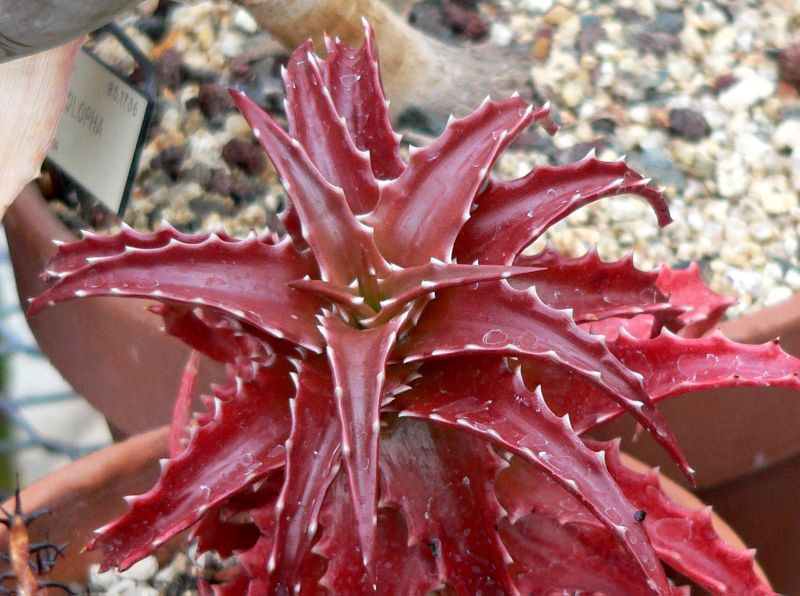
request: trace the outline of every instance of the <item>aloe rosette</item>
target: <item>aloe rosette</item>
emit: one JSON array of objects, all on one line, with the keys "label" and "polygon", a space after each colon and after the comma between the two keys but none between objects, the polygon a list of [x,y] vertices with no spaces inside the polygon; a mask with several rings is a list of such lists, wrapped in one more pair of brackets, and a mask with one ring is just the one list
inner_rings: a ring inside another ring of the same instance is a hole
[{"label": "aloe rosette", "polygon": [[641,475],[623,467],[615,444],[590,443],[583,435],[599,424],[628,412],[666,449],[689,477],[692,472],[654,403],[695,390],[731,385],[798,385],[799,362],[774,344],[738,345],[719,335],[695,338],[713,326],[731,302],[705,288],[696,268],[640,272],[629,259],[604,263],[595,252],[572,259],[549,247],[533,256],[521,252],[555,222],[597,199],[632,192],[650,203],[661,226],[671,221],[663,193],[621,161],[601,162],[592,155],[566,166],[538,166],[519,180],[498,180],[489,173],[497,157],[525,127],[535,122],[555,133],[548,106],[533,110],[518,97],[485,103],[464,119],[451,119],[442,135],[426,148],[411,148],[406,162],[389,122],[370,29],[358,51],[328,38],[326,60],[315,55],[310,42],[295,51],[284,74],[289,134],[245,95],[231,93],[279,173],[290,201],[281,218],[286,230],[236,239],[221,232],[187,235],[167,225],[148,235],[127,228],[112,238],[89,234],[60,248],[46,271],[53,283],[30,307],[31,315],[58,301],[91,296],[145,297],[157,300],[167,333],[228,366],[228,383],[210,388],[203,411],[190,415],[197,363],[194,356],[183,378],[160,480],[150,492],[129,498],[130,512],[102,528],[88,547],[104,549],[103,568],[126,568],[190,526],[202,549],[237,556],[237,576],[214,588],[221,593],[423,593],[442,589],[462,594],[584,592],[629,594],[678,592],[665,575],[664,563],[713,592],[771,593],[754,571],[752,552],[738,552],[716,537],[707,511],[691,512],[669,501],[654,475]]}]

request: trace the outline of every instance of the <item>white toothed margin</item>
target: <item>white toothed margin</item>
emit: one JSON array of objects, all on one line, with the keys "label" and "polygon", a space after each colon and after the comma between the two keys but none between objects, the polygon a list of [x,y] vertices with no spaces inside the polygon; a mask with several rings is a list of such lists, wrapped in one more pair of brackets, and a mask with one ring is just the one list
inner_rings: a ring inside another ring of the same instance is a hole
[{"label": "white toothed margin", "polygon": [[581,161],[591,160],[595,160],[596,158],[596,150],[593,146],[587,153]]},{"label": "white toothed margin", "polygon": [[163,475],[166,470],[168,469],[170,461],[168,458],[160,458],[158,461],[161,473]]},{"label": "white toothed margin", "polygon": [[538,455],[534,453],[531,449],[527,447],[523,447],[522,452],[529,458],[533,461],[537,461],[536,462],[540,461],[540,459]]},{"label": "white toothed margin", "polygon": [[439,356],[450,354],[456,352],[456,350],[450,349],[435,349],[431,351],[430,355],[434,357]]},{"label": "white toothed margin", "polygon": [[111,522],[109,523],[104,525],[94,530],[93,532],[98,535],[102,535],[108,531],[114,526],[116,522]]},{"label": "white toothed margin", "polygon": [[84,297],[88,295],[88,292],[85,290],[77,290],[74,292],[74,296],[79,298]]},{"label": "white toothed margin", "polygon": [[574,480],[570,479],[566,479],[563,481],[569,488],[569,489],[576,493],[579,491],[577,483]]},{"label": "white toothed margin", "polygon": [[268,563],[267,570],[268,568],[268,573],[272,574],[275,570],[276,566],[275,553],[273,552],[270,556]]},{"label": "white toothed margin", "polygon": [[628,403],[636,410],[641,413],[645,405],[644,402],[636,400],[630,400]]}]

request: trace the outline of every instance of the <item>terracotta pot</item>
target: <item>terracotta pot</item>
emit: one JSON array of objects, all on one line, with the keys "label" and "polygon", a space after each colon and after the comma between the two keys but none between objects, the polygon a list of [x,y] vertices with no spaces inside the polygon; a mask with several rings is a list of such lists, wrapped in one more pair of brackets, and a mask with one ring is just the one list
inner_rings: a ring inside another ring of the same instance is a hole
[{"label": "terracotta pot", "polygon": [[[22,491],[21,497],[24,513],[45,509],[51,512],[30,525],[31,542],[49,541],[56,544],[68,543],[63,558],[59,558],[48,579],[68,583],[73,581],[85,583],[89,565],[100,562],[101,552],[80,552],[93,535],[93,530],[123,514],[128,509],[122,496],[144,493],[157,481],[160,470],[157,459],[167,457],[166,428],[147,432],[84,457],[36,482]],[[0,551],[7,552],[8,535],[5,527],[0,525]],[[12,498],[3,505],[7,511],[13,511],[14,503]]]},{"label": "terracotta pot", "polygon": [[[54,543],[69,543],[48,579],[57,581],[85,583],[89,566],[100,562],[101,552],[81,552],[82,546],[94,535],[92,531],[127,511],[123,496],[145,492],[156,482],[159,474],[158,459],[167,456],[166,438],[168,429],[162,428],[136,436],[91,454],[44,478],[21,492],[24,513],[47,508],[51,513],[31,525],[30,534],[31,542],[48,540]],[[662,476],[662,488],[677,502],[687,507],[698,509],[704,504],[685,489]],[[713,523],[720,536],[730,544],[739,548],[744,548],[742,541],[730,527],[718,516],[714,516]],[[165,545],[158,554],[165,558],[184,543],[177,537]],[[622,460],[625,465],[640,472],[647,470],[646,465],[622,453]],[[6,552],[8,536],[6,528],[0,525],[0,551]],[[4,504],[5,510],[14,510],[13,498]]]},{"label": "terracotta pot", "polygon": [[[42,350],[68,382],[106,417],[118,436],[131,435],[169,423],[182,371],[189,356],[188,347],[160,331],[161,319],[145,309],[152,302],[135,299],[91,298],[56,305],[28,322]],[[46,288],[40,275],[55,250],[54,240],[75,240],[74,236],[58,220],[47,205],[37,185],[32,183],[27,186],[9,209],[3,221],[6,232],[21,305]],[[224,367],[220,364],[205,358],[201,363],[198,388],[224,379]]]}]

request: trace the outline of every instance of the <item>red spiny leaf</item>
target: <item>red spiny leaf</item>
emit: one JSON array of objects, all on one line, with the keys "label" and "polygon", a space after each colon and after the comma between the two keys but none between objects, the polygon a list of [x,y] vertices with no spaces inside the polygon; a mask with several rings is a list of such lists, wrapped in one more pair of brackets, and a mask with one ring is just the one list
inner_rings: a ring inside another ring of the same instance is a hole
[{"label": "red spiny leaf", "polygon": [[331,380],[323,362],[300,362],[299,373],[296,378],[297,392],[292,404],[292,425],[290,437],[286,443],[287,452],[283,487],[274,508],[275,516],[274,542],[267,566],[271,592],[291,593],[302,581],[304,568],[316,531],[318,515],[326,493],[339,468],[340,431],[336,416]]},{"label": "red spiny leaf", "polygon": [[278,472],[265,479],[257,489],[251,484],[225,502],[211,508],[193,530],[191,536],[198,539],[198,552],[216,551],[222,559],[229,557],[236,551],[242,552],[251,549],[261,536],[272,536],[272,533],[256,525],[250,513],[253,509],[274,508],[283,480],[283,475]]},{"label": "red spiny leaf", "polygon": [[[243,569],[243,573],[233,581],[228,584],[232,589],[220,593],[224,596],[239,596],[243,594],[255,596],[262,594],[270,594],[269,576],[265,562],[269,557],[273,546],[273,537],[269,535],[262,535],[250,549],[238,555],[237,559]],[[275,504],[270,504],[269,509],[273,509]]]},{"label": "red spiny leaf", "polygon": [[607,448],[609,470],[634,506],[646,513],[643,524],[659,557],[676,570],[714,594],[728,594],[769,595],[774,594],[757,575],[754,568],[754,552],[735,549],[720,538],[712,524],[710,508],[694,511],[676,503],[662,490],[657,469],[643,475],[627,468],[620,461],[618,443],[602,446]]},{"label": "red spiny leaf", "polygon": [[[293,390],[286,363],[282,361],[269,368],[261,368],[255,381],[242,383],[231,400],[215,400],[215,411],[211,421],[197,428],[183,452],[173,460],[166,460],[158,484],[148,492],[132,499],[130,512],[99,531],[99,535],[88,544],[89,549],[102,548],[104,552],[103,569],[114,567],[125,569],[155,550],[170,538],[197,521],[209,508],[223,502],[252,481],[283,465],[285,457],[283,443],[288,435],[290,423],[287,402]],[[241,428],[248,428],[248,433],[237,432]]]},{"label": "red spiny leaf", "polygon": [[433,358],[485,353],[539,359],[568,367],[606,393],[634,416],[672,456],[686,474],[691,476],[691,469],[660,414],[655,410],[636,373],[629,370],[610,353],[602,338],[588,334],[575,325],[570,315],[544,305],[533,292],[514,290],[504,282],[482,284],[466,289],[456,288],[442,291],[426,307],[413,330],[399,342],[393,356],[404,357],[406,362]]},{"label": "red spiny leaf", "polygon": [[611,403],[615,414],[618,410],[617,405],[608,393],[599,389],[585,378],[553,362],[528,359],[521,361],[522,374],[527,386],[540,386],[545,400],[549,408],[559,416],[568,414],[576,433],[581,434],[587,421],[591,422],[604,419],[600,413],[607,409],[607,403]]},{"label": "red spiny leaf", "polygon": [[599,527],[605,526],[575,498],[547,474],[531,465],[520,457],[515,456],[510,458],[509,467],[501,471],[495,481],[495,490],[499,501],[508,514],[509,521],[513,524],[526,515],[536,513],[552,518],[561,524],[576,522]]},{"label": "red spiny leaf", "polygon": [[203,316],[186,307],[158,304],[149,309],[163,318],[165,326],[165,332],[179,339],[194,349],[220,362],[232,363],[242,355],[240,342],[236,340],[232,331],[221,329],[219,325],[213,326],[204,319],[208,319],[208,313],[203,313]]},{"label": "red spiny leaf", "polygon": [[431,549],[442,581],[448,582],[458,594],[497,593],[517,594],[507,572],[508,555],[494,527],[504,513],[495,499],[492,483],[499,467],[496,455],[483,441],[446,429],[433,427],[421,422],[402,420],[383,435],[381,443],[381,469],[383,480],[383,501],[397,506],[405,518],[409,531],[409,544],[423,543]]},{"label": "red spiny leaf", "polygon": [[[75,272],[99,258],[123,254],[126,250],[162,248],[174,239],[185,244],[197,244],[206,241],[209,233],[191,234],[180,232],[167,222],[162,222],[160,228],[152,233],[141,233],[124,224],[121,232],[112,236],[101,235],[86,231],[81,232],[82,238],[78,241],[59,245],[56,253],[47,265],[46,274],[55,279]],[[212,233],[224,242],[239,242],[223,231],[216,231]]]},{"label": "red spiny leaf", "polygon": [[375,313],[366,302],[356,288],[341,285],[314,279],[303,279],[290,282],[290,287],[298,290],[312,293],[322,299],[331,301],[346,307],[351,311],[363,318],[367,318]]},{"label": "red spiny leaf", "polygon": [[341,432],[341,448],[353,503],[357,531],[365,566],[370,574],[374,575],[375,532],[378,504],[378,447],[380,431],[380,407],[385,378],[386,361],[395,341],[397,332],[404,319],[401,315],[383,326],[372,329],[357,330],[330,316],[323,321],[323,334],[326,338],[328,361],[333,374],[335,386],[333,390]]},{"label": "red spiny leaf", "polygon": [[134,250],[95,261],[54,284],[32,302],[29,311],[31,316],[53,303],[86,296],[115,296],[147,298],[194,307],[203,306],[232,316],[248,323],[275,337],[287,339],[316,351],[320,350],[322,340],[314,325],[314,316],[321,303],[312,296],[288,288],[288,282],[314,272],[314,267],[308,256],[297,252],[289,239],[274,246],[267,245],[254,238],[232,243],[210,236],[201,244],[185,244],[175,239],[162,248]]},{"label": "red spiny leaf", "polygon": [[[800,391],[800,360],[782,350],[776,340],[763,344],[743,344],[731,341],[718,332],[710,336],[696,339],[686,339],[665,331],[656,338],[643,340],[621,333],[617,340],[608,344],[612,352],[629,368],[643,375],[645,387],[654,402],[699,390],[735,386],[787,387]],[[595,426],[597,417],[601,423],[615,418],[622,413],[617,405],[601,399],[598,394],[587,394],[586,400],[593,400],[588,409],[594,414],[576,420],[576,429],[583,433]]]},{"label": "red spiny leaf", "polygon": [[180,384],[172,415],[168,438],[168,451],[171,458],[176,457],[185,447],[188,436],[188,426],[190,422],[192,401],[194,396],[198,373],[198,368],[200,352],[193,350],[185,368]]},{"label": "red spiny leaf", "polygon": [[698,266],[696,262],[692,262],[687,269],[677,270],[664,266],[658,278],[657,285],[660,290],[669,296],[670,303],[677,306],[690,307],[689,311],[680,316],[683,337],[699,337],[714,327],[724,314],[728,307],[735,303],[735,299],[718,294],[709,289],[704,283]]},{"label": "red spiny leaf", "polygon": [[399,152],[399,136],[392,130],[387,109],[388,103],[384,97],[379,70],[373,29],[365,23],[365,41],[361,49],[355,50],[339,41],[325,37],[327,56],[322,66],[323,75],[339,115],[344,118],[358,149],[369,151],[372,170],[377,179],[395,179],[406,169]]},{"label": "red spiny leaf", "polygon": [[[561,524],[554,518],[536,513],[525,516],[513,525],[506,519],[501,522],[499,528],[500,534],[514,561],[510,568],[510,573],[522,592],[527,594],[576,593],[639,596],[648,592],[647,588],[643,589],[641,575],[628,554],[606,528],[583,524]],[[668,594],[672,591],[667,588],[664,593]]]},{"label": "red spiny leaf", "polygon": [[603,262],[595,249],[578,258],[567,258],[548,245],[540,254],[532,256],[522,255],[515,260],[515,265],[541,267],[539,271],[515,278],[509,282],[512,287],[521,289],[535,285],[537,294],[546,305],[559,309],[572,308],[575,322],[584,323],[612,317],[631,317],[646,313],[652,313],[664,320],[673,320],[681,312],[671,305],[655,284],[659,273],[642,271],[636,268],[630,255],[616,262]]},{"label": "red spiny leaf", "polygon": [[338,480],[331,486],[320,514],[321,536],[313,550],[328,560],[327,570],[320,583],[333,593],[353,595],[382,593],[391,594],[427,594],[440,586],[431,550],[425,545],[419,544],[408,546],[407,531],[403,519],[395,509],[383,508],[378,511],[376,565],[376,578],[374,582],[370,579],[363,562],[352,504],[345,476],[341,473]]},{"label": "red spiny leaf", "polygon": [[707,337],[690,340],[665,331],[657,337],[649,340],[640,340],[624,333],[609,346],[613,353],[629,367],[643,375],[646,388],[654,399],[662,399],[694,390],[724,386],[744,385],[755,386],[784,386],[800,390],[800,360],[782,350],[777,340],[762,344],[743,344],[731,341],[719,332]]},{"label": "red spiny leaf", "polygon": [[587,448],[572,429],[567,417],[560,419],[550,412],[539,391],[532,393],[526,389],[520,374],[508,370],[503,359],[497,358],[465,359],[461,362],[434,363],[424,367],[422,377],[409,392],[403,394],[403,400],[411,404],[400,416],[409,416],[473,434],[515,454],[546,473],[577,498],[622,542],[632,558],[636,560],[642,574],[642,584],[647,578],[662,591],[666,591],[667,581],[643,530],[634,518],[635,510],[626,499],[606,469],[604,455]]},{"label": "red spiny leaf", "polygon": [[341,188],[334,186],[324,179],[298,141],[290,137],[265,111],[243,94],[232,91],[232,96],[277,170],[301,222],[303,236],[313,251],[323,279],[346,285],[353,280],[363,278],[371,267],[385,270],[385,266],[372,238],[371,231],[358,222],[350,209]]},{"label": "red spiny leaf", "polygon": [[591,155],[576,163],[558,166],[537,166],[525,177],[511,181],[490,180],[489,184],[475,200],[476,207],[470,220],[465,225],[456,243],[455,256],[462,262],[470,262],[476,259],[481,263],[510,264],[524,248],[555,223],[581,207],[604,197],[630,193],[640,195],[648,201],[656,212],[660,227],[672,221],[662,192],[649,185],[649,180],[643,179],[623,162],[601,162]]},{"label": "red spiny leaf", "polygon": [[365,217],[364,221],[374,228],[376,241],[382,253],[390,262],[403,266],[424,265],[431,258],[449,261],[456,236],[469,215],[471,204],[498,155],[519,132],[535,118],[544,118],[549,112],[545,107],[534,113],[520,98],[516,97],[502,102],[485,101],[473,114],[459,120],[452,120],[440,137],[427,147],[412,151],[407,169],[400,177],[382,185],[379,201],[374,211]]},{"label": "red spiny leaf", "polygon": [[653,337],[659,333],[663,327],[660,321],[650,314],[642,314],[628,318],[621,318],[611,317],[591,322],[582,323],[581,327],[595,335],[601,335],[605,337],[607,341],[614,341],[622,330],[638,338],[645,339]]},{"label": "red spiny leaf", "polygon": [[369,154],[358,149],[351,138],[345,121],[340,119],[323,79],[310,39],[292,54],[284,78],[286,90],[286,103],[290,136],[298,140],[316,167],[328,182],[341,188],[353,213],[365,213],[373,208],[378,198],[378,187],[370,166]]},{"label": "red spiny leaf", "polygon": [[372,319],[363,320],[362,324],[371,326],[384,323],[401,311],[407,303],[425,294],[453,287],[510,278],[537,270],[537,267],[481,266],[455,264],[433,261],[425,265],[392,271],[387,277],[380,281],[379,286],[381,311]]},{"label": "red spiny leaf", "polygon": [[[295,593],[281,589],[275,590],[271,586],[266,566],[264,562],[269,556],[272,544],[271,537],[261,537],[251,549],[237,556],[237,560],[241,563],[245,571],[243,581],[234,586],[236,589],[228,592],[229,596],[240,596],[244,593],[248,596],[263,596],[269,594],[288,594]],[[307,596],[329,596],[328,592],[318,584],[325,570],[325,562],[321,557],[311,554],[306,559],[298,584],[297,593]]]}]

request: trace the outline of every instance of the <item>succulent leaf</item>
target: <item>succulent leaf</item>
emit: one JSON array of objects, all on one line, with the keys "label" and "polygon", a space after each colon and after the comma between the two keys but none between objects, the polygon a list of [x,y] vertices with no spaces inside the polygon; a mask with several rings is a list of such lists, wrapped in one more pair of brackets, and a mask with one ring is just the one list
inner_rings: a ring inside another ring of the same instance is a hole
[{"label": "succulent leaf", "polygon": [[[288,362],[260,368],[256,380],[242,383],[230,400],[216,399],[213,417],[207,424],[198,427],[190,438],[188,445],[176,458],[166,461],[158,484],[148,492],[133,498],[128,513],[99,531],[99,535],[89,543],[88,548],[102,547],[105,554],[103,568],[117,567],[124,570],[151,553],[176,534],[198,521],[208,509],[226,500],[250,483],[283,466],[285,458],[284,444],[290,429],[288,398],[292,393]],[[235,432],[241,426],[249,429],[247,433]]]},{"label": "succulent leaf", "polygon": [[220,362],[233,364],[242,354],[242,343],[236,339],[236,332],[224,318],[218,317],[212,323],[208,312],[203,311],[199,314],[190,308],[161,304],[157,304],[150,307],[150,311],[161,316],[164,322],[164,331],[169,334],[179,339],[194,349]]},{"label": "succulent leaf", "polygon": [[378,507],[378,446],[380,430],[380,410],[385,378],[386,361],[395,342],[398,330],[404,317],[397,317],[388,324],[374,329],[357,330],[329,316],[323,322],[323,335],[326,339],[328,360],[334,379],[333,395],[340,425],[341,452],[348,478],[361,551],[369,575],[373,578],[375,563],[374,554]]},{"label": "succulent leaf", "polygon": [[202,243],[185,243],[173,236],[166,245],[158,248],[128,249],[121,254],[100,257],[55,283],[31,303],[28,314],[33,315],[53,303],[88,296],[114,296],[148,298],[194,307],[203,306],[246,322],[277,338],[285,338],[313,350],[319,351],[322,343],[313,318],[321,303],[312,296],[288,288],[288,282],[316,272],[306,255],[297,252],[291,241],[286,240],[275,246],[267,245],[255,238],[236,242],[227,242],[211,235]]},{"label": "succulent leaf", "polygon": [[299,218],[303,237],[313,250],[323,280],[347,285],[353,280],[361,280],[368,275],[370,269],[378,267],[383,271],[386,267],[374,243],[371,230],[357,221],[348,204],[342,189],[329,183],[315,166],[299,142],[291,138],[269,115],[243,94],[233,92],[232,96],[275,166],[281,178]]},{"label": "succulent leaf", "polygon": [[333,40],[326,35],[325,40],[327,56],[322,65],[323,76],[339,116],[343,118],[356,145],[360,150],[369,152],[371,165],[375,177],[380,180],[397,178],[406,168],[400,156],[398,135],[392,130],[387,109],[388,103],[384,96],[378,65],[376,45],[372,28],[365,22],[365,42],[359,50],[355,50],[338,40]]},{"label": "succulent leaf", "polygon": [[[507,519],[499,523],[499,532],[514,561],[510,568],[510,573],[521,590],[527,594],[547,594],[552,586],[559,586],[563,593],[588,593],[638,596],[643,593],[641,575],[631,562],[623,548],[606,529],[584,524],[560,524],[556,519],[533,512],[512,525]],[[670,595],[671,589],[661,593]]]},{"label": "succulent leaf", "polygon": [[465,224],[456,244],[455,256],[462,262],[471,262],[476,259],[481,263],[510,264],[524,248],[555,223],[581,207],[608,196],[632,193],[642,196],[650,203],[656,213],[659,225],[664,226],[671,222],[668,205],[661,192],[622,162],[601,162],[591,154],[579,162],[560,166],[537,166],[525,177],[512,181],[491,181],[475,200],[475,208],[469,221]]},{"label": "succulent leaf", "polygon": [[197,381],[200,352],[193,350],[187,363],[180,383],[171,421],[168,438],[168,450],[170,457],[175,457],[184,449],[192,410],[191,408]]},{"label": "succulent leaf", "polygon": [[267,564],[271,592],[291,592],[301,585],[304,566],[316,533],[319,512],[328,489],[338,471],[341,441],[332,392],[333,383],[325,366],[317,362],[301,362],[297,377],[297,393],[290,403],[292,422],[290,437],[286,442],[286,462],[283,486],[274,507],[275,520],[272,551]]},{"label": "succulent leaf", "polygon": [[473,198],[487,178],[489,171],[498,155],[522,129],[534,120],[546,118],[550,111],[543,108],[534,113],[520,98],[516,97],[500,102],[485,101],[474,113],[460,120],[452,120],[440,137],[427,147],[412,152],[407,169],[396,179],[382,185],[379,200],[374,210],[363,218],[365,223],[374,229],[376,243],[389,262],[405,267],[426,264],[431,257],[449,263],[455,238],[469,215]]},{"label": "succulent leaf", "polygon": [[512,287],[524,289],[533,285],[540,299],[550,307],[558,309],[572,308],[575,323],[588,323],[612,317],[623,318],[651,314],[666,322],[671,322],[682,313],[682,309],[671,304],[666,296],[657,286],[658,273],[637,270],[630,255],[616,262],[603,262],[595,249],[578,258],[567,258],[548,245],[541,253],[530,256],[522,255],[516,259],[515,265],[540,267],[538,271],[514,278],[509,282]]},{"label": "succulent leaf", "polygon": [[688,268],[680,270],[671,268],[665,266],[660,272],[657,285],[660,290],[669,296],[670,303],[678,306],[689,307],[689,311],[680,316],[680,320],[683,337],[698,337],[704,334],[714,327],[722,317],[729,306],[735,303],[735,299],[720,295],[708,288],[703,281],[697,263],[692,261]]},{"label": "succulent leaf", "polygon": [[[654,402],[705,389],[739,386],[785,387],[800,390],[800,359],[784,352],[776,340],[763,344],[743,344],[731,341],[719,332],[707,337],[692,339],[683,338],[666,331],[656,338],[641,340],[623,332],[614,342],[608,343],[610,349],[627,367],[643,375],[645,387]],[[583,404],[583,410],[592,413],[589,417],[575,417],[575,428],[581,433],[592,428],[596,422],[605,422],[617,417],[623,412],[614,404],[610,404],[590,389],[580,394],[580,400],[591,402]]]},{"label": "succulent leaf", "polygon": [[371,580],[364,565],[350,496],[345,477],[341,475],[331,488],[320,515],[322,535],[313,550],[329,561],[328,568],[320,583],[335,594],[374,594],[380,592],[394,594],[426,594],[440,587],[438,576],[431,549],[426,545],[419,543],[409,546],[405,524],[399,512],[392,508],[379,508],[376,532],[376,580]]},{"label": "succulent leaf", "polygon": [[434,293],[443,289],[509,278],[530,273],[537,270],[537,267],[475,266],[432,261],[425,265],[391,271],[387,277],[380,280],[378,285],[380,294],[383,299],[380,303],[380,313],[370,320],[364,320],[363,324],[373,326],[387,321],[401,311],[407,303],[426,294]]},{"label": "succulent leaf", "polygon": [[634,507],[647,513],[643,523],[649,537],[660,558],[673,568],[711,592],[717,594],[740,594],[769,595],[774,594],[757,575],[754,568],[754,553],[733,548],[721,539],[712,525],[710,507],[697,511],[693,511],[672,501],[663,491],[660,484],[658,472],[654,470],[647,474],[638,473],[624,466],[620,460],[618,443],[602,446],[606,451],[609,470]]},{"label": "succulent leaf", "polygon": [[[185,244],[200,244],[208,240],[209,234],[190,234],[179,231],[167,222],[163,222],[155,233],[141,233],[123,224],[122,230],[114,236],[106,236],[87,231],[82,232],[80,241],[59,245],[55,254],[48,264],[45,274],[53,280],[73,273],[101,258],[119,255],[132,250],[162,248],[175,240]],[[240,242],[223,231],[216,231],[212,234],[224,242]],[[267,236],[261,239],[271,244],[271,238]]]},{"label": "succulent leaf", "polygon": [[532,393],[525,387],[520,373],[508,370],[502,358],[465,359],[455,367],[452,362],[427,365],[418,384],[402,398],[412,404],[400,414],[473,434],[514,454],[546,473],[577,498],[611,531],[615,534],[638,564],[641,574],[663,590],[667,590],[667,580],[643,529],[635,519],[635,512],[606,469],[604,454],[590,450],[572,430],[568,417],[558,418],[548,408],[539,391]]},{"label": "succulent leaf", "polygon": [[502,511],[494,496],[492,481],[500,466],[484,442],[447,429],[439,429],[421,422],[404,420],[397,423],[381,438],[381,466],[384,490],[383,500],[399,508],[409,529],[409,545],[423,543],[429,547],[435,559],[441,581],[450,583],[457,593],[472,594],[480,592],[517,594],[517,590],[507,572],[508,555],[495,529],[496,524],[502,516]]},{"label": "succulent leaf", "polygon": [[636,373],[628,369],[611,354],[602,338],[590,335],[577,327],[568,313],[548,308],[533,292],[514,290],[503,281],[467,289],[455,288],[439,293],[436,300],[427,306],[412,332],[399,342],[396,353],[404,357],[405,362],[471,354],[494,354],[548,361],[571,369],[618,403],[634,416],[668,452],[687,475],[691,477],[691,470],[676,442],[659,413],[655,410]]},{"label": "succulent leaf", "polygon": [[312,44],[309,40],[292,53],[284,78],[286,91],[286,102],[290,136],[299,141],[318,170],[330,184],[341,188],[351,210],[357,214],[370,211],[377,202],[379,190],[377,182],[370,167],[369,154],[358,149],[350,135],[345,121],[338,116],[329,92],[315,92],[315,88],[326,89]]}]

